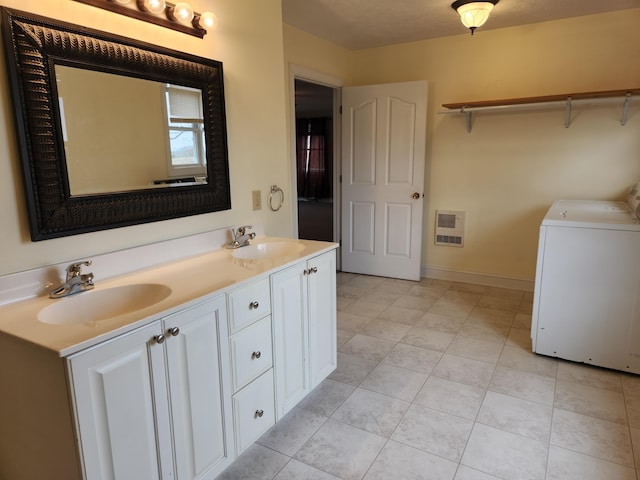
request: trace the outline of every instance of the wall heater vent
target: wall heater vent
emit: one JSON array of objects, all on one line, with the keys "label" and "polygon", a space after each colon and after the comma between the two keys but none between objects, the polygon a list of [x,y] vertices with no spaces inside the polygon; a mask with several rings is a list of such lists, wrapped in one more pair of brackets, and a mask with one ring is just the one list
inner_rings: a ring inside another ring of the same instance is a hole
[{"label": "wall heater vent", "polygon": [[460,247],[464,246],[464,233],[465,211],[436,210],[435,245],[444,245]]}]

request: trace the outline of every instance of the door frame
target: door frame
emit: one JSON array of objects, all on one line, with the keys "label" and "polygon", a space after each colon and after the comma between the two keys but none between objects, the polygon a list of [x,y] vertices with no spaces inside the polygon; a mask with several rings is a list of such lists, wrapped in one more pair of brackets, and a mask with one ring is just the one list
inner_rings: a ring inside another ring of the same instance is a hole
[{"label": "door frame", "polygon": [[341,236],[341,186],[340,177],[342,165],[341,148],[341,129],[342,125],[340,109],[341,105],[341,88],[345,83],[343,79],[320,72],[295,64],[289,64],[288,68],[289,78],[289,106],[290,128],[290,174],[291,178],[290,187],[292,202],[292,216],[293,234],[296,239],[299,233],[298,228],[298,210],[296,198],[297,186],[296,128],[295,101],[295,83],[296,79],[329,87],[333,89],[333,172],[333,242],[340,243]]}]

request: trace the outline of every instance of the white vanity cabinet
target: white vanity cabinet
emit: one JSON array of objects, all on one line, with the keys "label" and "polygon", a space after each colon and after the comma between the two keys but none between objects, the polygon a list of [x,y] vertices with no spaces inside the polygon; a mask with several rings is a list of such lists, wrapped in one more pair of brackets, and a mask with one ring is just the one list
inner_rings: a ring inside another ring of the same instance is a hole
[{"label": "white vanity cabinet", "polygon": [[192,479],[213,479],[235,458],[231,440],[229,362],[227,344],[227,321],[225,299],[221,297],[175,314],[69,357],[68,361],[84,475],[88,479],[102,479],[129,478],[138,480],[163,478]]},{"label": "white vanity cabinet", "polygon": [[317,256],[271,275],[272,315],[274,337],[274,365],[276,376],[276,403],[277,419],[281,418],[336,368],[336,270],[335,249]]},{"label": "white vanity cabinet", "polygon": [[[147,479],[213,480],[243,452],[336,367],[336,273],[335,244],[299,240],[279,258],[283,241],[278,240],[263,261],[240,263],[227,249],[178,264],[135,272],[96,288],[131,293],[125,286],[158,283],[166,285],[173,293],[150,311],[116,316],[95,322],[84,321],[49,324],[38,315],[53,303],[47,298],[35,298],[0,307],[0,365],[0,445],[0,479],[25,480],[48,478],[71,480]],[[74,298],[54,301],[68,309],[92,295],[89,291]],[[197,289],[190,283],[197,278]],[[153,248],[148,255],[158,255]]]}]

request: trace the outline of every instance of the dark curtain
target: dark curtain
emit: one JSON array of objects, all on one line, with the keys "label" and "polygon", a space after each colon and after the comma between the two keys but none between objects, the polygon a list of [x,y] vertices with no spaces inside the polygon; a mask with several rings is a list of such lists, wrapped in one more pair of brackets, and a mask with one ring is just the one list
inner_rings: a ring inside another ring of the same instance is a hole
[{"label": "dark curtain", "polygon": [[331,187],[332,171],[331,173],[330,148],[331,120],[326,118],[316,118],[312,119],[298,119],[296,125],[297,182],[298,196],[310,198],[326,198],[332,196]]}]

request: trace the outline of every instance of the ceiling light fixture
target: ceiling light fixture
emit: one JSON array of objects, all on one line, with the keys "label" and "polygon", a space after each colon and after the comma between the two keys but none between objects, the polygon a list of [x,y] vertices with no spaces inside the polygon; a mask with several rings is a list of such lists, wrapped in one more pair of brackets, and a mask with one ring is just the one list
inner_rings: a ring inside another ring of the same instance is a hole
[{"label": "ceiling light fixture", "polygon": [[79,2],[114,12],[168,28],[202,38],[207,32],[215,28],[217,24],[217,19],[213,13],[209,12],[198,13],[193,11],[192,7],[187,2],[180,2],[176,5],[163,0],[74,0]]},{"label": "ceiling light fixture", "polygon": [[483,25],[488,19],[490,13],[499,0],[478,1],[479,0],[456,0],[451,5],[453,9],[457,11],[460,16],[462,23],[471,30],[471,34],[474,34],[475,29]]}]

